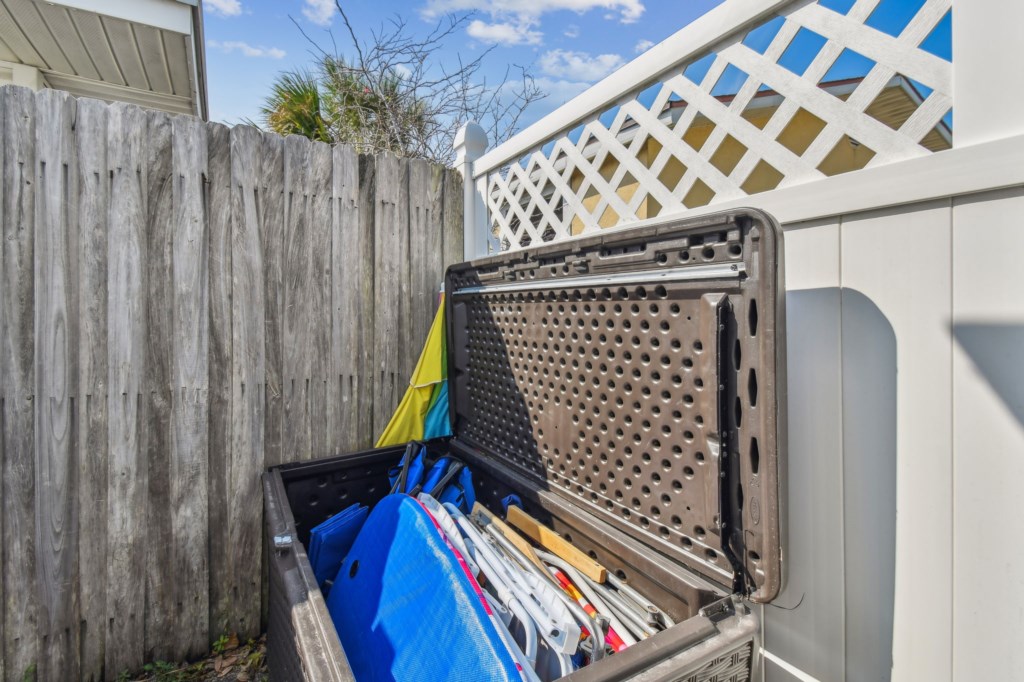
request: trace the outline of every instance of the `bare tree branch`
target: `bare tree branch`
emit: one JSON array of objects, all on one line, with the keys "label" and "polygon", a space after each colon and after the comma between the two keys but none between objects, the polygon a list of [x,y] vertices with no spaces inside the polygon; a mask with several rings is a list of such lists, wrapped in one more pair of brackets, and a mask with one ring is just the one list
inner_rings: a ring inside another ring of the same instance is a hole
[{"label": "bare tree branch", "polygon": [[500,82],[491,85],[481,74],[493,48],[486,50],[467,63],[456,53],[452,63],[441,62],[437,53],[466,26],[472,14],[446,15],[423,35],[416,35],[402,16],[395,16],[371,31],[357,31],[339,0],[334,0],[347,36],[348,57],[340,51],[333,32],[328,31],[331,45],[325,48],[293,21],[310,44],[315,63],[314,73],[297,72],[281,74],[262,111],[264,123],[275,132],[304,134],[315,139],[354,145],[360,152],[373,153],[383,151],[450,164],[454,159],[453,141],[460,127],[470,119],[482,125],[495,145],[516,133],[523,114],[531,104],[545,97],[526,66],[508,65]]}]

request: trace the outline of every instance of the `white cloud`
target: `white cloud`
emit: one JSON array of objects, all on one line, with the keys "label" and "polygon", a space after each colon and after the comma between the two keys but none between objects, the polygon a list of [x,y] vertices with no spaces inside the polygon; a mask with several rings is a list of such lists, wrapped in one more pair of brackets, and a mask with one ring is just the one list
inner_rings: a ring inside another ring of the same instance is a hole
[{"label": "white cloud", "polygon": [[336,10],[335,0],[304,0],[304,6],[302,10],[303,15],[310,21],[321,26],[330,26]]},{"label": "white cloud", "polygon": [[655,45],[653,41],[645,39],[640,39],[636,44],[634,48],[635,53],[639,54],[645,52]]},{"label": "white cloud", "polygon": [[241,15],[242,11],[242,7],[239,0],[205,0],[204,6],[210,13],[228,17]]},{"label": "white cloud", "polygon": [[604,9],[624,23],[631,23],[637,21],[645,10],[642,0],[428,0],[424,12],[427,17],[434,17],[450,11],[482,11],[493,17],[503,15],[539,19],[542,14],[564,10],[571,11],[582,14],[594,9]]},{"label": "white cloud", "polygon": [[535,45],[541,42],[542,34],[532,30],[530,24],[516,24],[500,22],[489,23],[479,20],[472,20],[466,29],[469,36],[483,42],[507,46],[516,45]]},{"label": "white cloud", "polygon": [[566,28],[563,33],[565,37],[571,38],[575,38],[580,35],[580,31],[579,26],[573,24],[569,24]]},{"label": "white cloud", "polygon": [[621,66],[624,62],[623,58],[616,54],[609,54],[593,55],[583,52],[555,49],[547,52],[540,57],[539,64],[541,71],[546,75],[571,79],[575,81],[582,81],[591,82],[599,80]]},{"label": "white cloud", "polygon": [[560,79],[555,79],[542,77],[534,79],[534,84],[549,96],[542,102],[552,109],[570,100],[585,91],[590,87],[590,83]]},{"label": "white cloud", "polygon": [[246,57],[266,57],[274,59],[283,59],[286,55],[286,51],[273,47],[255,47],[241,41],[225,41],[207,40],[208,47],[220,50],[225,53],[238,52]]},{"label": "white cloud", "polygon": [[[491,23],[475,20],[466,31],[473,37],[485,40],[480,34],[488,27],[492,35],[500,29],[503,40],[489,40],[502,45],[522,44],[539,44],[544,36],[539,30],[543,14],[561,11],[572,11],[582,15],[590,10],[599,9],[605,10],[605,17],[625,23],[635,23],[642,15],[645,9],[643,0],[428,0],[421,13],[425,19],[434,19],[448,12],[476,11],[487,15]],[[529,36],[525,39],[513,40],[511,33],[514,30]]]}]

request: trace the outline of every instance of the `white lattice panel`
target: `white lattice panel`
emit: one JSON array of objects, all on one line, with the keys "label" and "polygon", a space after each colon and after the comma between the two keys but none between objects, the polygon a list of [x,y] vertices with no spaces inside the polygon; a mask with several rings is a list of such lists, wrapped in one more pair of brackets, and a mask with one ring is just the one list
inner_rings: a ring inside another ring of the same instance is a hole
[{"label": "white lattice panel", "polygon": [[[738,27],[727,33],[710,54],[686,62],[636,91],[624,93],[614,106],[581,122],[573,131],[548,141],[532,153],[481,176],[491,222],[504,251],[698,206],[926,154],[951,145],[952,64],[927,44],[929,38],[948,24],[951,0],[806,0],[793,3],[755,25]],[[877,12],[893,10],[892,3],[901,3],[896,20],[880,25]],[[843,77],[852,67],[856,77]]]}]

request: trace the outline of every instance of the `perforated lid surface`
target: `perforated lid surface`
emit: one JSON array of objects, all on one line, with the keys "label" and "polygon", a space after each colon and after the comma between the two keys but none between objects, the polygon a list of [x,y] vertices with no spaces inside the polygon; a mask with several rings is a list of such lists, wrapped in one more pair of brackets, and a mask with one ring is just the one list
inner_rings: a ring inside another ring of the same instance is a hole
[{"label": "perforated lid surface", "polygon": [[784,443],[784,347],[782,233],[775,221],[763,213],[745,210],[639,229],[619,231],[452,266],[446,275],[450,406],[456,439],[486,456],[498,458],[542,487],[555,490],[659,552],[756,601],[769,601],[778,593],[781,576],[778,494],[779,451]]}]

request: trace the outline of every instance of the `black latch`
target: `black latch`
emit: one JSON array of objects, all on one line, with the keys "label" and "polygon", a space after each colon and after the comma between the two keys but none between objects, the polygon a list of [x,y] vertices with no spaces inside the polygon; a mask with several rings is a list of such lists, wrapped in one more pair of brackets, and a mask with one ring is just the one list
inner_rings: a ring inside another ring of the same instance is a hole
[{"label": "black latch", "polygon": [[282,533],[273,535],[274,551],[280,556],[287,554],[292,549],[294,540],[293,536],[288,533]]}]

